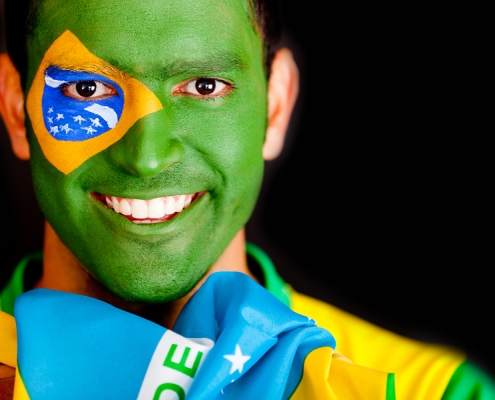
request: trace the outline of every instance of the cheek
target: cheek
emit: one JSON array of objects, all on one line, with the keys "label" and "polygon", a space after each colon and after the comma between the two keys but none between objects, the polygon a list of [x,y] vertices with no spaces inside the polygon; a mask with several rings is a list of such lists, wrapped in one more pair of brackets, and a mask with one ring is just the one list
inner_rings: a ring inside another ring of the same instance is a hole
[{"label": "cheek", "polygon": [[30,134],[31,161],[30,161],[33,180],[33,185],[38,202],[43,213],[49,222],[53,224],[53,219],[70,219],[72,214],[78,212],[75,208],[68,205],[79,197],[71,183],[73,182],[72,175],[66,175],[57,170],[45,157],[34,134]]},{"label": "cheek", "polygon": [[[170,113],[177,136],[195,150],[203,154],[203,158],[209,165],[222,170],[222,174],[232,175],[234,173],[243,174],[249,171],[249,166],[254,167],[262,161],[262,148],[266,132],[267,117],[266,104],[262,97],[254,96],[229,96],[214,100],[201,101],[188,99],[179,103],[171,106]],[[260,101],[249,100],[250,98],[261,99]]]},{"label": "cheek", "polygon": [[87,213],[89,209],[90,195],[85,184],[83,178],[88,175],[88,170],[94,168],[94,159],[87,160],[83,165],[68,174],[64,174],[52,165],[43,152],[36,136],[30,129],[29,132],[29,139],[31,154],[30,164],[35,194],[41,209],[47,220],[54,226],[69,226],[73,227],[80,224],[86,224],[88,220]]}]

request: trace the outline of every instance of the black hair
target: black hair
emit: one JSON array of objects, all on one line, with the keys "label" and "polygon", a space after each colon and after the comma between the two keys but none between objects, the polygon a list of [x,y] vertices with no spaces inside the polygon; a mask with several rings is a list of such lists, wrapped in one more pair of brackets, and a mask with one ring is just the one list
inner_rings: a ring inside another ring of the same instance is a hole
[{"label": "black hair", "polygon": [[283,29],[280,6],[280,0],[253,0],[256,12],[256,23],[261,35],[264,44],[265,56],[265,64],[268,77],[271,69],[271,65],[279,44]]},{"label": "black hair", "polygon": [[[7,50],[14,64],[20,73],[22,86],[25,88],[27,73],[27,40],[31,32],[33,25],[33,21],[36,15],[36,8],[41,0],[5,0],[4,8],[5,20],[5,30]],[[256,21],[255,22],[264,44],[265,67],[268,78],[271,68],[271,64],[278,47],[282,32],[282,23],[280,9],[280,0],[248,0],[250,7],[254,8]]]}]

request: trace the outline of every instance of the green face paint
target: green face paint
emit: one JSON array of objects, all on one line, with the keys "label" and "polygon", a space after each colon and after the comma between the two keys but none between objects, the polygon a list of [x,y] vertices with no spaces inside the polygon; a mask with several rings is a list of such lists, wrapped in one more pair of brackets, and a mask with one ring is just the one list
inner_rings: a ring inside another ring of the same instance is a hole
[{"label": "green face paint", "polygon": [[[122,88],[130,78],[145,86],[162,105],[140,113],[138,119],[119,139],[93,155],[83,156],[84,161],[76,167],[62,172],[45,156],[29,118],[27,126],[31,149],[31,161],[35,189],[42,211],[61,239],[91,274],[118,296],[131,301],[160,302],[174,300],[188,293],[217,259],[234,236],[247,222],[257,199],[263,173],[262,146],[266,130],[267,107],[266,98],[267,83],[263,66],[262,42],[251,21],[247,4],[237,0],[172,0],[156,1],[88,0],[83,2],[55,0],[40,1],[34,30],[29,41],[28,93],[45,55],[56,40],[68,30],[94,56],[122,72]],[[69,97],[87,93],[92,83],[85,82],[82,89],[76,82],[69,82],[60,87]],[[69,69],[95,73],[88,65],[70,65]],[[133,94],[125,89],[124,114]],[[180,208],[193,200],[180,214],[174,211]],[[146,223],[135,223],[129,219],[138,219]],[[159,218],[163,213],[175,216]],[[130,211],[135,217],[124,217]]]}]

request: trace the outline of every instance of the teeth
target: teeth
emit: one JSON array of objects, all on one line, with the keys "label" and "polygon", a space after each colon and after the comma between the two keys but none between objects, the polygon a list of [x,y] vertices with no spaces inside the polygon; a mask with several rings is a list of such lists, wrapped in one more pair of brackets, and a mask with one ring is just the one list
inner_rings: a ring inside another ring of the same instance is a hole
[{"label": "teeth", "polygon": [[185,199],[185,195],[181,195],[176,199],[175,210],[176,212],[180,212],[184,207]]},{"label": "teeth", "polygon": [[172,197],[168,197],[166,200],[165,205],[165,214],[172,214],[176,212],[175,201],[176,200]]},{"label": "teeth", "polygon": [[158,219],[162,219],[167,215],[171,215],[180,212],[190,204],[195,194],[188,194],[186,195],[180,195],[156,198],[149,200],[122,198],[111,196],[102,195],[106,204],[116,212],[128,216],[132,216],[134,218],[133,222],[139,224],[149,224],[159,222]]},{"label": "teeth", "polygon": [[120,201],[119,208],[119,213],[123,214],[124,215],[130,215],[132,214],[131,209],[131,207],[128,201],[129,200],[123,199]]},{"label": "teeth", "polygon": [[160,198],[157,198],[150,200],[148,204],[148,209],[149,217],[152,218],[160,218],[164,217],[165,213],[165,206],[164,201]]},{"label": "teeth", "polygon": [[[120,208],[118,199],[116,197],[112,196],[112,205],[115,212],[119,213]],[[107,198],[108,200],[108,197]]]},{"label": "teeth", "polygon": [[132,202],[131,209],[132,215],[134,218],[138,218],[142,219],[144,218],[148,218],[148,207],[145,200],[134,199]]}]

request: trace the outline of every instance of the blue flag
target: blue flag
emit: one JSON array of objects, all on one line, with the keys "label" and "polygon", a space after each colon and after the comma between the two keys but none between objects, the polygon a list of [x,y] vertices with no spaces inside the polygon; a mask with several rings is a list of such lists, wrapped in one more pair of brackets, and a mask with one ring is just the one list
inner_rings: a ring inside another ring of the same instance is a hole
[{"label": "blue flag", "polygon": [[44,289],[35,289],[17,297],[14,310],[18,335],[18,372],[29,399],[157,399],[234,399],[238,400],[267,399],[289,399],[303,379],[304,360],[314,349],[335,348],[335,340],[329,332],[316,326],[314,321],[291,310],[248,276],[235,272],[219,272],[211,275],[185,306],[171,331],[147,320],[90,297]]}]

